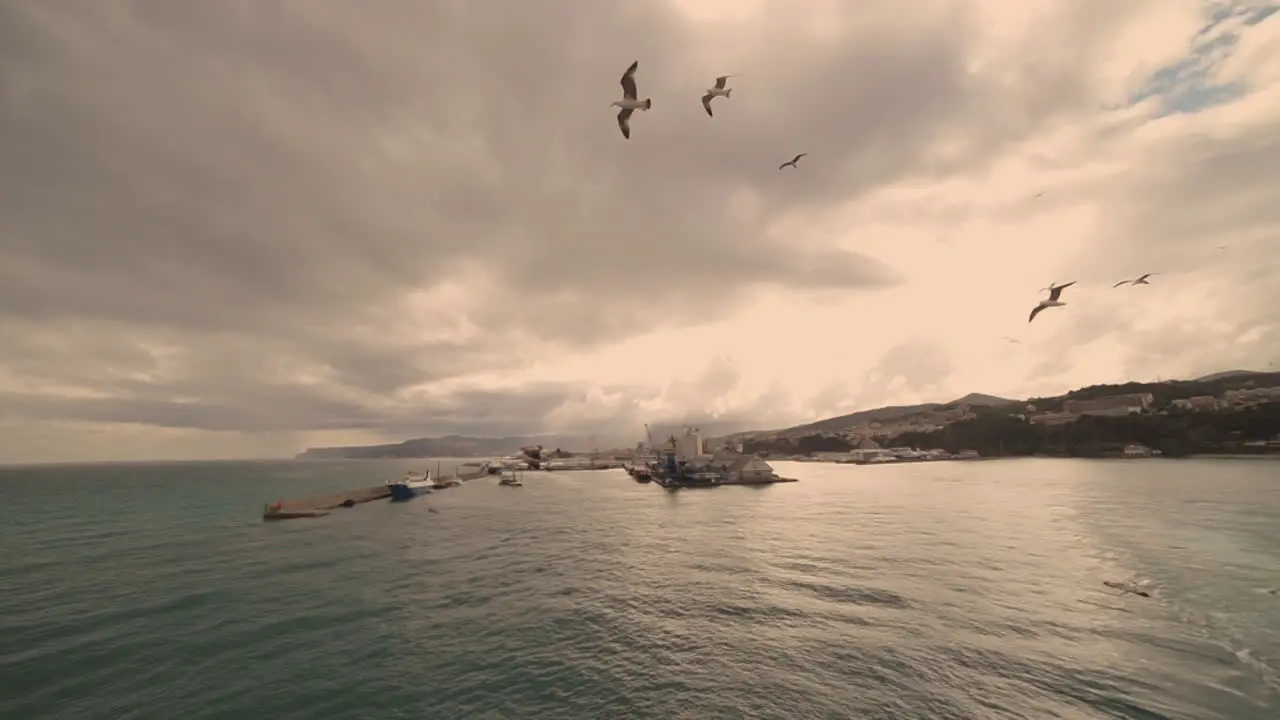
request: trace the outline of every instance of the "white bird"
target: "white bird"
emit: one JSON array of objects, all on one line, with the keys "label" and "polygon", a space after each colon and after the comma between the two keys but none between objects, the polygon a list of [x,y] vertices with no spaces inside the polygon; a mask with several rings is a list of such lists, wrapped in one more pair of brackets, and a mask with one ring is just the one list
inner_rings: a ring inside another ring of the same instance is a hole
[{"label": "white bird", "polygon": [[704,107],[708,115],[713,117],[711,106],[712,99],[721,96],[729,98],[731,93],[732,88],[726,88],[725,86],[728,78],[733,77],[733,75],[725,75],[716,78],[716,82],[714,87],[706,91],[701,100]]},{"label": "white bird", "polygon": [[1045,309],[1053,307],[1060,307],[1065,306],[1065,303],[1057,301],[1047,300],[1042,301],[1031,311],[1028,322],[1030,323],[1039,313]]},{"label": "white bird", "polygon": [[1113,285],[1113,289],[1126,284],[1129,284],[1134,286],[1142,284],[1149,284],[1147,278],[1160,273],[1148,273],[1132,280],[1123,280],[1118,282]]},{"label": "white bird", "polygon": [[781,170],[789,166],[798,169],[797,162],[802,158],[808,154],[806,153],[799,153],[791,160],[780,165],[778,169]]},{"label": "white bird", "polygon": [[616,106],[621,108],[617,116],[617,121],[624,138],[630,139],[630,119],[633,112],[638,109],[647,111],[651,106],[651,99],[638,100],[637,90],[634,75],[638,67],[638,60],[633,62],[621,78],[624,99],[612,102],[610,106]]},{"label": "white bird", "polygon": [[1047,299],[1043,300],[1031,311],[1028,322],[1030,323],[1039,313],[1045,309],[1053,307],[1062,307],[1066,304],[1060,301],[1059,298],[1063,290],[1073,285],[1078,281],[1073,281],[1062,285],[1052,285],[1046,289],[1051,293]]},{"label": "white bird", "polygon": [[1125,583],[1114,581],[1103,581],[1104,585],[1113,589],[1120,590],[1121,595],[1128,593],[1143,597],[1151,597],[1149,592],[1132,583]]}]

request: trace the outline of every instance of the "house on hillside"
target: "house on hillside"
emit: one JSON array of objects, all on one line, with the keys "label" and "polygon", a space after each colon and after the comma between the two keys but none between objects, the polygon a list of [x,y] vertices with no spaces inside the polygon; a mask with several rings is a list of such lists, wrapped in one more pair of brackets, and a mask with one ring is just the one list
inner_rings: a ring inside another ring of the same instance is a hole
[{"label": "house on hillside", "polygon": [[1222,408],[1227,404],[1213,396],[1196,396],[1189,398],[1182,398],[1173,400],[1170,404],[1170,407],[1186,411],[1203,412],[1211,412]]},{"label": "house on hillside", "polygon": [[1255,388],[1229,391],[1224,394],[1225,401],[1233,407],[1247,407],[1272,402],[1280,402],[1280,387],[1259,387]]}]

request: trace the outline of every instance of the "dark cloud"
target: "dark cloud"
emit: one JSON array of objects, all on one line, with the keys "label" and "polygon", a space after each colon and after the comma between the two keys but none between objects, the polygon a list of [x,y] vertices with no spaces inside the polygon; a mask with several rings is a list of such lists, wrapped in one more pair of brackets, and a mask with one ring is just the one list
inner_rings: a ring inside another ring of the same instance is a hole
[{"label": "dark cloud", "polygon": [[[884,183],[916,174],[959,172],[1085,102],[1072,58],[1027,56],[1027,66],[988,76],[971,70],[976,15],[956,9],[913,18],[854,3],[816,40],[790,4],[774,3],[755,34],[746,33],[717,61],[675,11],[657,2],[421,2],[386,0],[370,7],[335,1],[182,3],[141,0],[111,3],[7,3],[0,7],[0,317],[6,334],[0,365],[10,415],[235,430],[361,428],[388,433],[527,430],[584,389],[566,384],[479,396],[413,396],[413,385],[523,365],[542,348],[586,348],[655,328],[714,321],[765,284],[820,292],[874,290],[896,283],[898,272],[866,256],[771,234],[769,228],[790,212],[849,200]],[[619,95],[618,75],[637,58],[640,93],[653,98],[654,110],[636,115],[631,142],[620,138],[608,103]],[[731,57],[740,88],[713,121],[703,115],[696,96]],[[438,302],[423,321],[407,314],[405,296],[465,280],[471,296],[460,307]],[[1087,56],[1108,30],[1090,21],[1069,26]],[[777,173],[777,163],[799,151],[811,152],[797,172]],[[939,154],[937,143],[959,137],[963,150]],[[445,332],[469,322],[478,333]]]}]

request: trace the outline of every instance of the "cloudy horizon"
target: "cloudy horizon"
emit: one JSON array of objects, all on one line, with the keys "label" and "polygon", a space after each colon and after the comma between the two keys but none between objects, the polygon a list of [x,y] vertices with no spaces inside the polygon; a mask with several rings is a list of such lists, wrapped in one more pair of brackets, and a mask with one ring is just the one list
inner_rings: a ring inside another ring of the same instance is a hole
[{"label": "cloudy horizon", "polygon": [[[310,446],[373,444],[436,435],[643,434],[644,422],[700,421],[774,428],[883,405],[952,400],[973,391],[1018,399],[1094,384],[1280,366],[1280,19],[1276,3],[1187,0],[929,1],[910,14],[891,1],[782,3],[774,0],[572,3],[566,0],[311,2],[47,2],[0,4],[0,462],[286,457]],[[614,120],[621,72],[637,59],[639,95],[654,100],[624,141]],[[732,72],[732,92],[708,119],[698,99],[716,76]],[[1073,281],[1063,307],[1026,319],[1049,282]],[[1149,286],[1112,288],[1112,283],[1156,271]],[[800,151],[809,153],[796,168],[776,169]]]}]

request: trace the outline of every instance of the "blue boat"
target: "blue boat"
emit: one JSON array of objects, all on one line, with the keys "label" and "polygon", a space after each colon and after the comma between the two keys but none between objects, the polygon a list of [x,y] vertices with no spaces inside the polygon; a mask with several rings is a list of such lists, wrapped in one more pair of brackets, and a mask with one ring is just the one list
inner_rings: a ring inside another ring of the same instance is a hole
[{"label": "blue boat", "polygon": [[408,501],[419,495],[430,493],[433,485],[429,477],[429,472],[419,472],[411,471],[403,479],[386,481],[391,494],[391,502],[397,502]]}]

